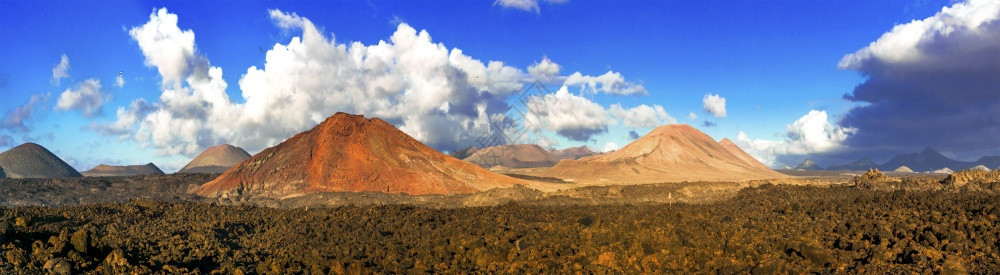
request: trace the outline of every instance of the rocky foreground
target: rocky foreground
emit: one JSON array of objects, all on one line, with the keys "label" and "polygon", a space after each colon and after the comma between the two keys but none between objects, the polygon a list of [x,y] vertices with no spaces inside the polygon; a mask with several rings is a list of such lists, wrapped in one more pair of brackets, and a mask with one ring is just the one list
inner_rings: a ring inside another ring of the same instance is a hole
[{"label": "rocky foreground", "polygon": [[817,187],[763,185],[743,190],[730,199],[706,204],[610,205],[586,206],[520,202],[496,206],[436,209],[410,206],[344,206],[328,208],[275,209],[248,205],[226,206],[195,202],[158,202],[139,200],[126,203],[56,207],[0,207],[0,273],[70,272],[74,273],[282,273],[388,273],[419,272],[550,273],[622,271],[626,273],[716,271],[723,273],[761,272],[767,274],[785,270],[798,272],[901,273],[907,272],[988,273],[1000,270],[1000,197],[994,192],[962,191],[883,191],[843,186]]}]

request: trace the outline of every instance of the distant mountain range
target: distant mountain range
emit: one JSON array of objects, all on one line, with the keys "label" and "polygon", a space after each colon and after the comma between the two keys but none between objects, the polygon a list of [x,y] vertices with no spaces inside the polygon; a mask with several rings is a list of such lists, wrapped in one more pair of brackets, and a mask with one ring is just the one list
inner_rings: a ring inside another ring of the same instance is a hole
[{"label": "distant mountain range", "polygon": [[866,157],[864,157],[858,160],[847,164],[836,166],[832,166],[827,170],[840,170],[861,171],[865,171],[872,168],[878,168],[879,166],[878,164]]},{"label": "distant mountain range", "polygon": [[795,167],[792,168],[792,170],[808,170],[806,171],[813,170],[824,170],[823,168],[818,165],[813,161],[810,159],[806,159],[800,164]]},{"label": "distant mountain range", "polygon": [[932,148],[929,147],[918,153],[902,154],[894,156],[890,160],[883,164],[877,165],[868,158],[862,158],[858,160],[847,164],[829,167],[829,170],[843,170],[862,171],[872,168],[877,168],[884,171],[892,171],[902,166],[906,166],[914,171],[921,172],[934,171],[944,168],[948,168],[956,171],[970,169],[978,165],[982,165],[990,169],[996,169],[1000,164],[1000,156],[985,156],[974,162],[970,162],[954,160],[945,156]]}]

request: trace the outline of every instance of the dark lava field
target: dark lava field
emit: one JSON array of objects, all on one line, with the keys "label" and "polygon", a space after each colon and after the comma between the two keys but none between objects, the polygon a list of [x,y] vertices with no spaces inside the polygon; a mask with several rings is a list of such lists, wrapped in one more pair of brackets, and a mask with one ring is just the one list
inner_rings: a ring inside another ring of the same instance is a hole
[{"label": "dark lava field", "polygon": [[820,187],[765,185],[741,190],[733,198],[705,204],[581,205],[554,205],[529,201],[482,207],[432,208],[402,205],[280,209],[249,205],[227,205],[171,199],[55,207],[25,206],[0,208],[0,273],[124,273],[319,274],[412,273],[416,272],[455,273],[689,273],[693,272],[769,274],[787,271],[794,273],[994,273],[1000,270],[1000,227],[998,221],[1000,198],[994,192],[922,191],[881,191],[844,186]]}]

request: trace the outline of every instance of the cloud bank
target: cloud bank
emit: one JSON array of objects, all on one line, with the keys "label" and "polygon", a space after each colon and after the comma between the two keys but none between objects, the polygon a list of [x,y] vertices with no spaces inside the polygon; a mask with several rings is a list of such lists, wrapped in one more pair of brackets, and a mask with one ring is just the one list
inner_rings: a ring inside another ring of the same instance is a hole
[{"label": "cloud bank", "polygon": [[737,138],[734,142],[742,149],[762,162],[770,166],[776,165],[776,158],[780,155],[800,155],[835,152],[845,148],[843,142],[851,136],[857,133],[858,129],[850,128],[845,128],[829,122],[826,111],[813,110],[786,127],[785,139],[781,140],[752,139],[744,132],[740,131]]},{"label": "cloud bank", "polygon": [[1000,0],[973,0],[953,4],[928,18],[898,25],[864,48],[843,57],[839,64],[839,68],[857,71],[868,78],[843,98],[862,104],[846,113],[840,123],[844,127],[857,128],[858,132],[846,141],[851,147],[891,151],[895,153],[919,151],[923,147],[930,146],[944,151],[967,152],[971,155],[981,155],[983,151],[997,152],[1000,148],[1000,91],[1000,38]]},{"label": "cloud bank", "polygon": [[[269,10],[269,17],[277,27],[300,34],[284,44],[276,44],[267,50],[263,67],[249,67],[237,83],[244,103],[237,103],[225,92],[229,85],[222,77],[223,69],[212,65],[196,48],[194,31],[179,29],[177,15],[160,8],[152,13],[148,22],[130,29],[129,34],[137,42],[149,67],[156,68],[161,77],[161,94],[157,100],[137,99],[130,106],[118,108],[115,122],[93,124],[87,127],[101,134],[134,139],[157,150],[162,155],[194,155],[211,146],[229,142],[253,152],[274,145],[290,136],[310,128],[336,112],[356,113],[384,119],[415,138],[439,150],[450,151],[461,149],[484,137],[504,137],[512,134],[492,128],[491,120],[504,119],[509,108],[507,100],[522,91],[524,79],[545,77],[560,81],[559,65],[546,58],[528,68],[528,73],[499,61],[481,61],[464,54],[461,49],[434,42],[427,31],[419,31],[402,22],[388,39],[368,46],[358,42],[342,43],[324,33],[307,18],[277,10]],[[615,123],[608,110],[584,97],[570,93],[565,86],[558,93],[532,97],[530,103],[543,110],[526,125],[537,131],[550,130],[574,140],[587,141],[592,135],[606,132],[608,124]],[[630,94],[642,86],[625,82],[621,74],[610,72],[603,76],[593,77],[576,73],[576,80],[563,83],[595,92]],[[623,123],[634,126],[653,125],[651,118],[673,121],[661,106],[641,106],[629,109],[615,108],[646,115],[642,119]],[[531,139],[523,142],[553,143]]]}]

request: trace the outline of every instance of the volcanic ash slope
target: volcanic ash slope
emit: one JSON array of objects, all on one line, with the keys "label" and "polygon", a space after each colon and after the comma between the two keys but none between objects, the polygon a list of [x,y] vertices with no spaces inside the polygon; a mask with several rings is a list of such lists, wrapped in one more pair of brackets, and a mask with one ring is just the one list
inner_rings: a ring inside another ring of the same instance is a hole
[{"label": "volcanic ash slope", "polygon": [[113,166],[102,164],[95,167],[90,170],[82,172],[83,175],[89,177],[111,177],[124,176],[147,175],[162,175],[165,173],[152,163],[144,165]]},{"label": "volcanic ash slope", "polygon": [[472,193],[499,187],[509,187],[526,182],[517,179],[492,173],[476,165],[443,154],[419,142],[383,120],[375,118],[367,119],[363,116],[337,113],[312,129],[296,135],[278,145],[265,150],[227,171],[217,178],[201,186],[195,193],[204,196],[222,197],[244,195],[283,198],[318,192],[360,192],[367,191],[412,194],[445,194]]},{"label": "volcanic ash slope", "polygon": [[0,154],[0,166],[8,178],[60,178],[81,177],[81,174],[68,164],[45,148],[35,143],[25,143]]},{"label": "volcanic ash slope", "polygon": [[227,144],[211,147],[200,154],[180,170],[176,173],[222,173],[251,157],[244,149]]},{"label": "volcanic ash slope", "polygon": [[724,140],[722,144],[716,142],[709,136],[688,125],[677,124],[658,127],[646,135],[617,151],[583,158],[579,160],[564,160],[548,170],[540,172],[543,176],[554,177],[580,183],[617,184],[632,184],[692,181],[743,181],[761,179],[785,178],[786,176],[770,169],[748,155],[733,144]]}]

